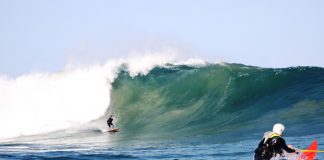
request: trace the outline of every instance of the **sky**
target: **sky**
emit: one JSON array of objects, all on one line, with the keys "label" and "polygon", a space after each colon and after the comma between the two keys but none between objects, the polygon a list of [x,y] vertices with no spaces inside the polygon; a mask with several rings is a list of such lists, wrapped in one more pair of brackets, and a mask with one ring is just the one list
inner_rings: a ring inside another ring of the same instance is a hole
[{"label": "sky", "polygon": [[311,66],[317,66],[324,67],[324,1],[318,0],[305,1],[301,0],[222,0],[119,0],[38,0],[25,1],[21,0],[0,0],[0,75],[18,76],[32,72],[57,72],[69,63],[77,62],[88,63],[102,63],[109,59],[128,56],[132,50],[163,50],[163,48],[174,48],[181,51],[184,57],[198,57],[210,62],[217,62],[221,61],[266,67]]}]

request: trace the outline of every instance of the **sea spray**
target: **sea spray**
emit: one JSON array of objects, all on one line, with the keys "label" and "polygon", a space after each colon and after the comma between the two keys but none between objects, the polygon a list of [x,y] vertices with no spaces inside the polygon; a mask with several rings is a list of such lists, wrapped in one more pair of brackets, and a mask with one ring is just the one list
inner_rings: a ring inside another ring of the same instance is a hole
[{"label": "sea spray", "polygon": [[51,131],[62,129],[83,123],[102,115],[109,103],[109,95],[110,87],[107,83],[107,73],[110,73],[101,66],[92,66],[90,67],[71,71],[67,71],[51,74],[38,73],[20,76],[14,79],[0,80],[0,121],[1,131],[0,136],[1,138],[12,137],[23,135],[28,135]]}]

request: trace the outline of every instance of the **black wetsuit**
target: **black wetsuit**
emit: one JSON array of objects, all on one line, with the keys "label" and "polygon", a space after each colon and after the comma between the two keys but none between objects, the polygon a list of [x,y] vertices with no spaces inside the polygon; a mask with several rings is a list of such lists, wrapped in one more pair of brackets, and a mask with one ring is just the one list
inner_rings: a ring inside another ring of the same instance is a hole
[{"label": "black wetsuit", "polygon": [[264,137],[259,144],[257,149],[255,151],[254,160],[269,160],[273,157],[274,157],[278,154],[281,156],[284,150],[289,153],[295,152],[295,150],[290,148],[286,145],[285,141],[282,137],[277,136],[267,139],[266,143],[264,143],[264,139],[265,141]]},{"label": "black wetsuit", "polygon": [[111,126],[114,126],[112,122],[113,120],[113,118],[111,116],[107,121],[107,123],[110,129]]}]

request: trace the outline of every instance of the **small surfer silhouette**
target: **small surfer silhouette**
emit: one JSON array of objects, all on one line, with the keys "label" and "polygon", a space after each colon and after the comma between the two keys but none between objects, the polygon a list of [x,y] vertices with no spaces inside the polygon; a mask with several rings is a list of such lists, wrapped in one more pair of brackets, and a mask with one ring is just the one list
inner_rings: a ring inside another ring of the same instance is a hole
[{"label": "small surfer silhouette", "polygon": [[[113,121],[113,115],[112,115],[108,118],[107,123],[107,124],[109,128],[108,132],[118,132],[119,130],[120,129],[114,127],[116,126],[112,123]],[[112,130],[111,128],[112,126]]]},{"label": "small surfer silhouette", "polygon": [[107,123],[107,124],[110,129],[112,125],[114,129],[114,126],[112,122],[113,122],[113,115],[112,115],[108,118]]}]

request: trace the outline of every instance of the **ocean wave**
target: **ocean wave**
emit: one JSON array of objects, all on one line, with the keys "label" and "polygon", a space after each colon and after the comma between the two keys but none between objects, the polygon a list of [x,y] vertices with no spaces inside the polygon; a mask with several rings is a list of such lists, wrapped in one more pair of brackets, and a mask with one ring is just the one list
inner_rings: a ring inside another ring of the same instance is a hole
[{"label": "ocean wave", "polygon": [[131,76],[127,69],[122,70],[112,84],[111,103],[106,115],[115,114],[118,120],[118,125],[126,138],[176,138],[188,136],[224,135],[219,137],[243,138],[252,137],[270,129],[274,123],[281,122],[290,125],[287,130],[292,135],[315,134],[324,132],[324,69],[315,67],[265,68],[235,64],[221,63],[223,64],[209,64],[202,66],[178,65],[170,65],[152,68],[146,75]]},{"label": "ocean wave", "polygon": [[266,130],[274,123],[279,121],[291,125],[292,134],[314,134],[323,132],[324,99],[324,69],[315,67],[267,68],[225,63],[214,64],[198,59],[190,59],[186,61],[177,61],[171,56],[148,55],[150,56],[138,56],[138,61],[134,57],[127,59],[115,59],[101,65],[94,65],[85,67],[69,68],[61,72],[49,74],[45,73],[28,74],[16,78],[0,77],[0,113],[1,139],[22,136],[39,134],[72,128],[93,129],[102,131],[107,129],[105,121],[109,114],[116,114],[115,124],[121,129],[120,135],[125,138],[136,137],[159,138],[168,137],[222,135],[232,135],[236,137],[249,136]]}]

